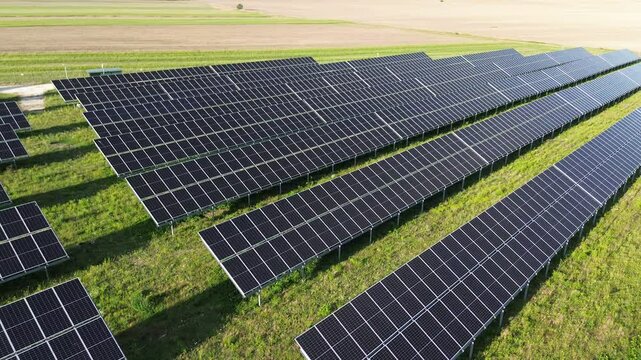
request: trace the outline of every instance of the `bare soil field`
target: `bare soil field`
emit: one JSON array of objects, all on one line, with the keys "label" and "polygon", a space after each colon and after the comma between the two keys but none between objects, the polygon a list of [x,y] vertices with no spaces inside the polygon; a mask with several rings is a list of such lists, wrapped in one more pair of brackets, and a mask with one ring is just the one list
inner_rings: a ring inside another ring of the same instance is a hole
[{"label": "bare soil field", "polygon": [[278,24],[280,25],[232,25],[138,26],[85,26],[0,28],[0,52],[61,51],[118,51],[141,50],[209,50],[250,49],[330,48],[395,45],[472,43],[481,41],[473,38],[400,29],[348,24],[294,25]]},{"label": "bare soil field", "polygon": [[[641,0],[593,0],[571,1],[535,0],[443,0],[406,0],[402,2],[387,0],[323,0],[249,0],[244,3],[245,7],[271,15],[288,16],[311,19],[334,19],[389,26],[437,31],[464,33],[497,38],[544,42],[573,46],[612,48],[628,48],[641,52],[641,23],[638,18],[641,13]],[[237,0],[209,0],[211,5],[224,10],[236,5]]]}]

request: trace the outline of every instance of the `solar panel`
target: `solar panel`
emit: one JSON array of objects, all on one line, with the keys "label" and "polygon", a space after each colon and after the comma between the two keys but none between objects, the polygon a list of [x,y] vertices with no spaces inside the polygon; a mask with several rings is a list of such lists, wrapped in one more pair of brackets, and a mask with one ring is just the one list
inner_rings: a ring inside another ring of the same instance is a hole
[{"label": "solar panel", "polygon": [[25,274],[45,268],[65,260],[69,257],[44,216],[41,210],[35,202],[31,202],[6,209],[0,211],[0,283],[14,279]]},{"label": "solar panel", "polygon": [[307,57],[305,58],[299,58],[279,60],[272,60],[243,63],[176,69],[114,75],[95,77],[54,80],[53,83],[56,88],[65,101],[74,101],[77,94],[83,93],[97,88],[113,86],[118,86],[143,83],[150,83],[165,79],[190,78],[194,78],[222,73],[225,74],[247,71],[259,71],[265,69],[284,67],[290,66],[311,65],[316,64],[312,58]]},{"label": "solar panel", "polygon": [[[506,73],[494,64],[477,68],[479,72],[470,73],[467,69],[450,76],[456,79],[461,79],[453,84],[448,77],[436,76],[404,81],[337,94],[331,94],[294,100],[286,104],[279,104],[237,113],[217,115],[214,111],[226,111],[219,106],[212,110],[192,110],[176,115],[180,119],[200,117],[192,120],[136,132],[97,139],[96,143],[118,175],[122,176],[189,158],[200,157],[213,153],[282,136],[354,116],[353,114],[364,114],[406,103],[416,102],[433,97],[434,92],[446,93],[455,91],[465,85],[469,88],[486,85],[488,81],[505,77]],[[545,67],[552,66],[557,63],[550,61]]]},{"label": "solar panel", "polygon": [[641,167],[641,114],[638,110],[591,141],[416,257],[299,336],[296,340],[307,359],[415,358],[420,359],[452,359],[461,354],[474,340],[529,283],[568,243],[629,180],[636,175]]},{"label": "solar panel", "polygon": [[[466,177],[475,174],[540,139],[638,90],[641,86],[617,72],[578,86],[583,95],[567,101],[563,96],[576,89],[572,88],[542,98],[482,122],[470,126],[300,193],[215,226],[200,233],[202,239],[243,296],[253,293],[296,268],[335,249],[388,220],[399,216],[401,212],[464,181]],[[602,103],[590,101],[592,97],[604,99]]]},{"label": "solar panel", "polygon": [[17,131],[22,130],[27,130],[31,128],[23,112],[21,111],[16,102],[0,102],[0,124],[7,124],[11,125],[13,129]]},{"label": "solar panel", "polygon": [[7,192],[2,183],[0,183],[0,207],[4,207],[10,205],[11,203],[10,197],[9,197]]},{"label": "solar panel", "polygon": [[83,285],[77,278],[17,301],[0,307],[0,359],[96,359],[113,360],[126,359],[115,339]]},{"label": "solar panel", "polygon": [[[538,94],[572,84],[576,81],[569,78],[561,82],[541,72],[538,78],[530,78],[528,82],[521,82],[515,85],[521,90],[512,92],[516,95],[511,98],[506,95],[511,90],[500,83],[501,90],[480,94],[470,90],[466,93],[434,98],[433,102],[424,101],[378,112],[374,115],[362,116],[326,125],[269,141],[191,161],[128,178],[130,185],[158,225],[165,224],[230,200],[245,196],[351,159],[399,141],[453,124],[492,111],[498,107]],[[611,67],[603,62],[601,67],[588,62],[592,70],[590,77]]]},{"label": "solar panel", "polygon": [[11,125],[5,124],[0,124],[0,163],[13,162],[17,160],[28,156],[28,155],[24,147],[18,138],[14,130]]}]

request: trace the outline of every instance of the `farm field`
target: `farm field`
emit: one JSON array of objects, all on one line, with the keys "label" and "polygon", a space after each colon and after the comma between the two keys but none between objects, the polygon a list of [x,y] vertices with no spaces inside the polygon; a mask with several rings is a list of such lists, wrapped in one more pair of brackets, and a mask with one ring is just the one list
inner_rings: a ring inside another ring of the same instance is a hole
[{"label": "farm field", "polygon": [[[406,149],[402,147],[359,161],[356,166],[343,166],[335,173],[316,174],[309,183],[298,182],[285,188],[285,195],[272,191],[258,196],[249,208],[243,200],[179,223],[173,236],[168,228],[157,229],[124,181],[117,179],[93,143],[94,135],[77,107],[64,104],[56,93],[46,95],[47,110],[28,115],[34,130],[21,136],[31,158],[0,170],[0,177],[16,204],[37,200],[70,254],[70,261],[49,269],[49,278],[43,272],[0,286],[0,303],[5,303],[77,276],[83,280],[129,359],[212,358],[300,359],[300,355],[293,338],[377,281],[604,130],[641,105],[641,94],[636,94],[616,106],[565,131],[428,209],[425,213],[404,214],[400,227],[388,226],[375,232],[375,241],[370,246],[365,238],[344,246],[342,261],[333,253],[263,291],[261,308],[254,297],[243,300],[200,240],[197,232],[214,224]],[[492,326],[475,346],[475,358],[613,358],[638,357],[641,353],[641,302],[639,298],[641,266],[638,260],[641,243],[641,183],[639,179],[553,270],[548,280],[539,278],[527,302],[517,300],[509,309],[505,327]],[[86,67],[117,66],[131,71],[298,56],[313,56],[320,61],[332,61],[425,50],[430,56],[439,57],[513,47],[525,54],[554,50],[558,46],[515,42],[495,42],[478,44],[273,51],[251,51],[215,52],[3,54],[11,65],[0,73],[0,83],[42,82],[62,77],[55,63],[65,63],[70,76],[81,76]]]},{"label": "farm field", "polygon": [[[419,0],[408,0],[400,4],[387,0],[360,0],[350,1],[332,0],[324,1],[304,0],[293,2],[285,0],[256,0],[251,3],[251,7],[263,13],[278,16],[289,16],[306,19],[337,19],[359,23],[408,29],[445,32],[503,39],[514,39],[586,47],[627,48],[641,52],[641,28],[637,19],[641,9],[641,3],[634,0],[613,0],[609,1],[587,0],[578,2],[545,0],[508,1],[500,0],[423,1]],[[234,0],[208,0],[212,5],[221,9],[230,9],[238,3]]]},{"label": "farm field", "polygon": [[236,6],[221,9],[201,0],[170,1],[154,0],[94,0],[88,1],[70,0],[62,1],[40,0],[36,1],[7,1],[0,3],[0,52],[59,51],[133,51],[275,49],[341,47],[352,47],[455,43],[479,41],[474,37],[403,29],[385,28],[330,19],[306,19],[286,16],[268,15],[250,8],[237,11]]}]

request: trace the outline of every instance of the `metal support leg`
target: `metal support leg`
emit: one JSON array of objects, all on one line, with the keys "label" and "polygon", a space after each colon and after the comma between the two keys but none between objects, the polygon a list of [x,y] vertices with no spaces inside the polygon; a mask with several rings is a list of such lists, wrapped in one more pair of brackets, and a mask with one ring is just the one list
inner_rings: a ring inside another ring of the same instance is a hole
[{"label": "metal support leg", "polygon": [[444,188],[443,193],[442,199],[444,202],[446,194],[446,190]]},{"label": "metal support leg", "polygon": [[525,288],[524,291],[524,301],[527,300],[528,291],[529,287],[529,283],[527,283]]},{"label": "metal support leg", "polygon": [[425,201],[424,199],[421,204],[421,212],[425,211],[424,210],[424,207]]},{"label": "metal support leg", "polygon": [[258,306],[260,307],[262,306],[261,299],[261,291],[259,291],[258,294]]},{"label": "metal support leg", "polygon": [[372,243],[373,235],[373,229],[374,228],[370,229],[369,234],[369,241],[370,245]]},{"label": "metal support leg", "polygon": [[504,310],[505,309],[501,310],[501,312],[499,320],[499,326],[501,327],[503,326],[504,316]]},{"label": "metal support leg", "polygon": [[597,211],[594,216],[593,223],[593,227],[596,223],[598,213],[598,211]]},{"label": "metal support leg", "polygon": [[469,350],[469,360],[471,360],[473,357],[474,343],[473,341],[470,345]]},{"label": "metal support leg", "polygon": [[248,194],[247,197],[247,205],[250,206],[251,206],[251,195]]},{"label": "metal support leg", "polygon": [[173,223],[170,225],[171,229],[171,236],[174,237],[174,227]]},{"label": "metal support leg", "polygon": [[342,248],[339,244],[338,253],[338,259],[340,262],[341,258],[341,250]]},{"label": "metal support leg", "polygon": [[550,264],[550,263],[549,261],[546,265],[545,270],[545,277],[548,277],[549,270]]},{"label": "metal support leg", "polygon": [[580,230],[580,232],[579,237],[581,238],[583,237],[584,227],[583,225]]},{"label": "metal support leg", "polygon": [[401,225],[400,224],[400,211],[397,215],[397,226]]},{"label": "metal support leg", "polygon": [[282,183],[279,183],[279,194],[282,194]]},{"label": "metal support leg", "polygon": [[465,176],[462,181],[461,191],[462,189],[463,191],[465,184]]},{"label": "metal support leg", "polygon": [[564,251],[563,256],[566,256],[567,254],[568,244],[569,246],[569,241],[565,243],[564,247]]}]

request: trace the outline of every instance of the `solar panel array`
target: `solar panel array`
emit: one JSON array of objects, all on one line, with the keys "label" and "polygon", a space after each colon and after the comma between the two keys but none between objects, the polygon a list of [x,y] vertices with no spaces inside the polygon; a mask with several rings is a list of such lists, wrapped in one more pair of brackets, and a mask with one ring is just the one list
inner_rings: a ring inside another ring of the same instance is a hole
[{"label": "solar panel array", "polygon": [[16,102],[0,102],[0,124],[6,124],[11,125],[12,128],[17,131],[22,130],[29,130],[30,126],[24,114]]},{"label": "solar panel array", "polygon": [[[506,105],[571,84],[614,68],[598,57],[579,61],[557,68],[540,71],[524,76],[491,82],[489,87],[463,90],[458,92],[377,112],[327,124],[275,139],[204,157],[129,177],[127,181],[158,225],[170,223],[184,217],[207,209],[227,201],[239,198],[354,158],[400,141],[476,117]],[[172,159],[186,151],[168,151],[165,158]]]},{"label": "solar panel array", "polygon": [[526,288],[533,277],[539,273],[598,212],[641,169],[641,111],[637,110],[588,143],[422,253],[317,324],[296,339],[307,359],[452,359],[460,355],[519,292]]},{"label": "solar panel array", "polygon": [[0,283],[5,282],[34,271],[40,270],[65,260],[69,257],[39,207],[35,202],[31,202],[6,209],[0,211]]},{"label": "solar panel array", "polygon": [[[471,76],[468,71],[461,74],[446,73],[428,78],[406,79],[391,87],[389,83],[358,90],[351,90],[338,96],[333,89],[318,97],[316,92],[310,97],[295,92],[296,99],[290,99],[286,102],[255,109],[234,112],[216,107],[214,111],[203,108],[162,116],[163,122],[172,122],[166,125],[158,124],[157,118],[143,118],[138,121],[127,122],[126,126],[129,130],[133,127],[141,130],[113,135],[96,140],[97,145],[120,176],[152,167],[156,167],[187,158],[200,156],[265,140],[347,118],[407,103],[433,98],[435,93],[445,94],[462,89],[464,85],[474,87],[486,85],[488,81],[507,77],[504,69],[493,65],[488,71],[480,67],[472,69],[485,71]],[[521,70],[527,72],[558,65],[547,58],[547,63],[533,67],[527,62],[528,68]],[[119,118],[126,111],[118,111]],[[118,125],[123,125],[123,121],[119,121]],[[234,106],[231,111],[238,109]]]},{"label": "solar panel array", "polygon": [[4,207],[10,205],[11,203],[10,197],[9,196],[7,192],[2,183],[0,183],[0,207]]},{"label": "solar panel array", "polygon": [[75,279],[9,304],[0,307],[0,359],[6,360],[49,359],[90,359],[113,360],[126,359],[123,353],[86,290],[79,280]]},{"label": "solar panel array", "polygon": [[15,131],[11,125],[7,124],[0,124],[0,163],[14,162],[19,159],[27,157],[28,155],[23,145],[20,141]]},{"label": "solar panel array", "polygon": [[254,292],[313,259],[317,258],[398,215],[403,211],[463,181],[472,174],[477,173],[538,140],[638,90],[641,82],[641,65],[636,65],[539,99],[485,121],[462,129],[410,150],[225,222],[201,232],[201,237],[216,259],[227,273],[243,296]]}]

